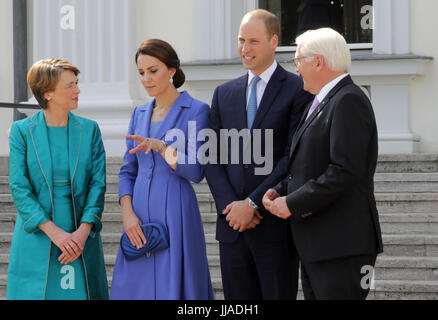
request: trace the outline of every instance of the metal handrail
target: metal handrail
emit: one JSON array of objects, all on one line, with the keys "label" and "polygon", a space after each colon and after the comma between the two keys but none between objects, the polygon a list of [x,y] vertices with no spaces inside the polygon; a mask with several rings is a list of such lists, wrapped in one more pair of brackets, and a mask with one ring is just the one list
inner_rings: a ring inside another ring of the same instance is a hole
[{"label": "metal handrail", "polygon": [[41,109],[41,107],[39,105],[35,104],[24,104],[8,103],[0,102],[0,108],[4,108],[21,109]]}]

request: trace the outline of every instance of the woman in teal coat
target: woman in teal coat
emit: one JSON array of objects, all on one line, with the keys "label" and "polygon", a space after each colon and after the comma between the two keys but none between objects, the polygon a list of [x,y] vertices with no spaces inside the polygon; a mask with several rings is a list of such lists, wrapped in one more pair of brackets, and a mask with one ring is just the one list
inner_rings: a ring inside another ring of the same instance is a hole
[{"label": "woman in teal coat", "polygon": [[46,300],[60,299],[71,300],[108,299],[108,287],[100,232],[102,227],[101,218],[104,206],[104,196],[106,188],[105,153],[99,128],[96,122],[73,115],[70,111],[77,108],[79,91],[77,84],[78,69],[66,61],[55,59],[39,60],[28,72],[28,83],[33,93],[43,110],[31,117],[14,123],[10,135],[10,186],[14,202],[18,213],[11,248],[8,272],[7,299]]}]

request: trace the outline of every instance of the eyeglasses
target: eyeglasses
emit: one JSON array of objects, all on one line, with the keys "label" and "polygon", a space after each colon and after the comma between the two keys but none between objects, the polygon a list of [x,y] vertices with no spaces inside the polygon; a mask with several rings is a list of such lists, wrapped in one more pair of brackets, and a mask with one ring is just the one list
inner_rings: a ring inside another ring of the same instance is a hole
[{"label": "eyeglasses", "polygon": [[296,57],[292,59],[292,63],[296,66],[294,67],[300,67],[301,65],[300,59],[302,59],[313,58],[317,56],[318,55],[314,54],[312,55],[308,55],[304,56]]}]

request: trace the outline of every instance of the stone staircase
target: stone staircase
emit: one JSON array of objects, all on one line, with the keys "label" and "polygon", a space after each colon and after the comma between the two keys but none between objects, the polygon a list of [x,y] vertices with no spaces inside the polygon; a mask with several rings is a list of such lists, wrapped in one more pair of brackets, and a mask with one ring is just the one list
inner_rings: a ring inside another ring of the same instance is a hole
[{"label": "stone staircase", "polygon": [[[438,299],[438,154],[415,154],[413,155],[380,155],[375,180],[376,198],[379,212],[384,244],[384,254],[379,255],[376,264],[375,277],[369,299]],[[107,272],[110,285],[120,237],[122,225],[117,196],[117,176],[121,163],[121,158],[107,158],[107,190],[102,235]],[[0,156],[0,299],[5,299],[10,245],[16,213],[9,190],[8,167],[8,159]],[[216,299],[224,299],[221,284],[218,244],[214,237],[216,216],[214,202],[205,180],[194,186],[197,194],[205,232],[209,265]],[[298,297],[302,299],[301,289]]]}]

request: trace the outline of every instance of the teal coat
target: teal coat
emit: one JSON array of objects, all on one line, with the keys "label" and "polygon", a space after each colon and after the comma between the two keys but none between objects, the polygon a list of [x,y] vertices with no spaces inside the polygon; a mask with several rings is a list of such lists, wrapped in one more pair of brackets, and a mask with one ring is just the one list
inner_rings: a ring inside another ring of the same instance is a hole
[{"label": "teal coat", "polygon": [[[44,114],[42,110],[33,116],[14,123],[10,135],[10,187],[14,203],[18,213],[11,248],[8,272],[7,299],[44,299],[49,266],[51,242],[47,235],[38,228],[39,225],[53,219],[52,166],[46,124]],[[104,196],[106,189],[106,172],[105,153],[99,128],[96,122],[69,113],[68,129],[69,137],[69,158],[71,185],[76,228],[83,222],[92,223],[93,227],[81,257],[84,267],[88,299],[108,299],[108,287],[100,232],[102,228],[101,218],[104,206]]]}]

